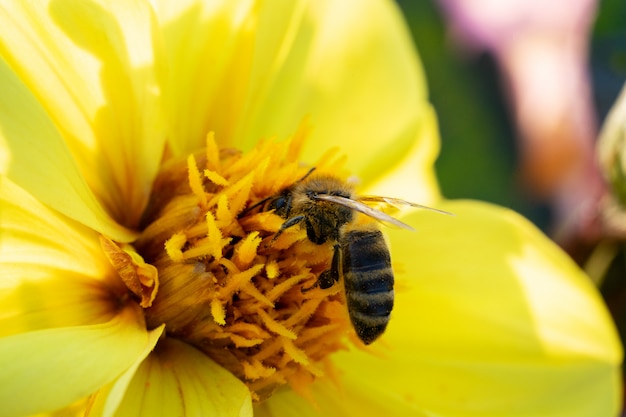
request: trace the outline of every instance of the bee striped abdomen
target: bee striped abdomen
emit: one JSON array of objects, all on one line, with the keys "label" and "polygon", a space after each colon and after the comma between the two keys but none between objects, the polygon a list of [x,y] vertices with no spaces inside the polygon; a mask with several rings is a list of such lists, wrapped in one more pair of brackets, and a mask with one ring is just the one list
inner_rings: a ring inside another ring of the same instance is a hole
[{"label": "bee striped abdomen", "polygon": [[343,276],[349,315],[356,333],[365,344],[371,343],[384,332],[388,324],[394,300],[394,294],[393,290],[394,278],[391,266],[390,255],[382,234],[379,230],[368,229],[364,230],[354,229],[343,234],[341,239]]}]

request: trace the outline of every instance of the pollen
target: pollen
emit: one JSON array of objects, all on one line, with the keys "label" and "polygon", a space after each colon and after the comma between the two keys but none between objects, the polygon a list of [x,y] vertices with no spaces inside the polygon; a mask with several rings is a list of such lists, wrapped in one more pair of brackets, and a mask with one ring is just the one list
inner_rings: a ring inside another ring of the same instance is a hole
[{"label": "pollen", "polygon": [[[332,243],[318,245],[310,241],[303,227],[291,227],[276,235],[285,220],[266,207],[263,203],[305,176],[311,167],[299,162],[300,150],[309,130],[304,123],[296,134],[287,142],[263,141],[246,154],[232,149],[219,149],[213,134],[207,136],[206,149],[164,164],[155,182],[150,202],[142,221],[142,235],[128,248],[104,239],[103,245],[125,275],[128,288],[142,302],[148,327],[153,328],[165,324],[166,335],[192,344],[243,381],[257,401],[265,399],[279,386],[287,384],[307,398],[309,384],[322,375],[334,375],[329,354],[346,348],[352,331],[345,306],[345,295],[338,285],[325,289],[315,287],[319,275],[330,269],[333,252]],[[342,161],[327,153],[315,166],[319,173],[342,173]]]}]

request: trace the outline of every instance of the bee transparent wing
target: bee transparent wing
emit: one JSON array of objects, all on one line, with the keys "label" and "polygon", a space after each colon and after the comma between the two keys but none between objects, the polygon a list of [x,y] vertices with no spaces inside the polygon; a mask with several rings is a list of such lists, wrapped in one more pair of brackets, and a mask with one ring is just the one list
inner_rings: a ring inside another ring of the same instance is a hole
[{"label": "bee transparent wing", "polygon": [[381,211],[375,209],[359,201],[339,196],[324,194],[319,194],[312,197],[319,200],[328,201],[347,207],[380,221],[392,224],[399,227],[410,230],[415,230],[411,226]]},{"label": "bee transparent wing", "polygon": [[408,201],[402,199],[390,197],[376,196],[358,196],[357,199],[359,201],[368,202],[372,202],[385,203],[396,207],[401,206],[406,206],[423,209],[447,215],[453,215],[452,213],[442,210],[419,204]]}]

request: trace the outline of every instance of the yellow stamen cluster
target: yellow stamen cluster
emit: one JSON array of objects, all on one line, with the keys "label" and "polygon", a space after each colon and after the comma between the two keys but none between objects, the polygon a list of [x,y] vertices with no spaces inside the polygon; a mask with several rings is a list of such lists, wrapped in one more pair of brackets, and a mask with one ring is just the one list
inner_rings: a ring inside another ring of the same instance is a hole
[{"label": "yellow stamen cluster", "polygon": [[[305,230],[297,226],[288,229],[276,239],[275,234],[285,220],[260,206],[250,209],[255,203],[272,196],[302,178],[309,168],[298,163],[301,144],[307,132],[301,128],[288,144],[266,141],[247,154],[227,149],[219,150],[212,136],[208,137],[206,150],[182,160],[166,163],[155,182],[152,198],[143,220],[144,228],[140,237],[132,246],[139,255],[139,261],[155,267],[159,278],[130,275],[135,281],[151,283],[132,291],[137,295],[148,294],[144,305],[148,327],[155,327],[165,323],[167,335],[191,343],[245,382],[257,400],[265,398],[278,386],[288,383],[297,391],[306,393],[306,387],[317,375],[332,374],[327,355],[344,347],[345,337],[350,328],[341,286],[301,291],[314,285],[320,274],[329,268],[333,252],[332,244],[316,245],[307,239]],[[342,161],[327,155],[316,165],[319,172],[341,172]],[[129,260],[131,250],[108,250],[121,259]]]}]

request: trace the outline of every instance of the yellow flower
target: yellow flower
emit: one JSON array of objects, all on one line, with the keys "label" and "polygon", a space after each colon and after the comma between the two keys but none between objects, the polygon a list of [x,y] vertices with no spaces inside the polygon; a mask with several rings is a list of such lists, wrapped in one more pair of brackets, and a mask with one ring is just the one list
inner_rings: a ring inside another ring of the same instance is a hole
[{"label": "yellow flower", "polygon": [[[52,0],[37,3],[8,1],[0,4],[0,246],[0,417],[45,413],[118,416],[155,415],[279,416],[408,415],[439,416],[612,416],[619,410],[621,347],[609,317],[595,289],[565,255],[523,219],[509,211],[480,203],[440,201],[432,169],[438,145],[435,118],[427,101],[420,67],[397,9],[388,1],[118,1]],[[304,291],[329,266],[332,248],[309,242],[304,227],[294,227],[274,239],[282,219],[252,204],[301,179],[311,165],[345,179],[352,173],[360,179],[359,193],[387,195],[436,206],[455,213],[454,218],[426,211],[410,211],[402,218],[418,231],[388,230],[397,283],[394,315],[383,338],[367,348],[351,336],[339,287]],[[287,145],[265,138],[292,138]]]}]

